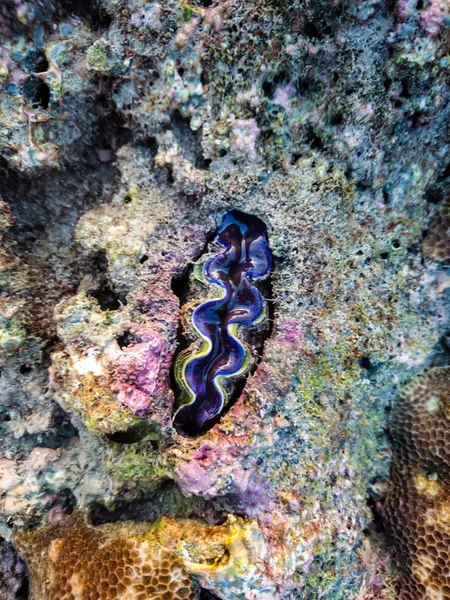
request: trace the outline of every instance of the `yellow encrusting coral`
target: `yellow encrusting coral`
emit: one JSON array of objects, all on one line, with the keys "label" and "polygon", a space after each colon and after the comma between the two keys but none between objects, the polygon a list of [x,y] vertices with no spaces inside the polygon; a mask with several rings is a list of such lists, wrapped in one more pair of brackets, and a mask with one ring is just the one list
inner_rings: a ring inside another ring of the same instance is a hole
[{"label": "yellow encrusting coral", "polygon": [[394,543],[401,575],[400,600],[444,600],[450,598],[450,382],[450,367],[434,368],[415,380],[406,389],[394,407],[391,425],[393,441],[392,488],[388,495],[384,508],[387,527]]}]

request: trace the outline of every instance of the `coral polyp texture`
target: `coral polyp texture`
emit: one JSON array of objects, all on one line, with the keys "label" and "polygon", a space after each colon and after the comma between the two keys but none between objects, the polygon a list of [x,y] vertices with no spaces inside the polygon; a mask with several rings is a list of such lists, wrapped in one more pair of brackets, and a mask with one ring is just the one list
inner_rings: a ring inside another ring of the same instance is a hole
[{"label": "coral polyp texture", "polygon": [[31,600],[65,600],[69,598],[108,600],[124,599],[131,600],[196,600],[198,596],[190,579],[183,570],[182,564],[174,553],[161,548],[154,536],[148,535],[144,528],[135,527],[129,530],[124,526],[120,529],[109,526],[97,529],[89,525],[81,516],[64,520],[62,526],[57,524],[41,532],[22,535],[15,541],[27,561],[31,575]]},{"label": "coral polyp texture", "polygon": [[181,392],[174,420],[176,425],[186,432],[194,433],[202,431],[207,423],[219,415],[232,391],[229,381],[243,375],[249,368],[251,359],[249,350],[238,337],[241,327],[251,325],[264,318],[266,308],[264,298],[253,282],[266,276],[270,270],[272,261],[267,239],[266,226],[256,217],[233,211],[224,216],[217,235],[217,241],[226,250],[206,260],[202,273],[205,280],[221,288],[222,296],[202,303],[193,311],[192,324],[202,341],[199,349],[187,349],[178,358],[175,368],[175,376]]},{"label": "coral polyp texture", "polygon": [[392,487],[384,505],[386,520],[398,559],[401,576],[400,599],[405,600],[450,599],[450,391],[450,366],[431,370],[408,385],[394,406],[391,423],[391,430],[393,441]]},{"label": "coral polyp texture", "polygon": [[423,251],[425,258],[447,264],[450,260],[450,199],[448,195],[436,209],[429,222],[427,230],[424,237],[423,246]]},{"label": "coral polyp texture", "polygon": [[[140,523],[128,522],[95,526],[88,522],[85,514],[75,514],[35,531],[17,534],[14,541],[27,563],[31,575],[30,600],[66,600],[70,598],[84,600],[199,600],[201,585],[215,589],[220,598],[249,597],[257,593],[257,582],[264,584],[267,554],[261,532],[256,523],[231,517],[221,526],[207,526],[191,520],[176,521],[166,518],[154,523]],[[270,584],[266,589],[261,587],[258,597],[268,599],[274,597]]]}]

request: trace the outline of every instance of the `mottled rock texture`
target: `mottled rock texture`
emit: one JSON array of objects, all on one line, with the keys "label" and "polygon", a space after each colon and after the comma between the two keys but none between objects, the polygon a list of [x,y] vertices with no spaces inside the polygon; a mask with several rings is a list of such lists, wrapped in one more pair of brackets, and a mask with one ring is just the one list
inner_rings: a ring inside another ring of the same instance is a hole
[{"label": "mottled rock texture", "polygon": [[[447,2],[363,0],[164,0],[5,0],[0,7],[0,534],[3,546],[18,561],[10,541],[56,525],[70,529],[72,514],[86,514],[87,528],[105,527],[116,521],[164,523],[161,550],[186,559],[193,528],[211,527],[219,537],[226,521],[253,533],[242,546],[259,557],[248,569],[237,559],[219,569],[187,569],[197,594],[229,600],[391,600],[398,597],[396,564],[380,529],[382,506],[389,483],[390,453],[387,414],[400,388],[430,366],[447,366],[448,293],[446,203],[450,188],[449,147],[449,10]],[[194,305],[215,295],[197,274],[216,249],[213,242],[223,215],[233,209],[263,220],[274,261],[265,295],[269,309],[268,326],[253,332],[259,355],[230,408],[200,436],[185,436],[173,427],[175,358],[195,337],[191,317]],[[0,568],[0,589],[9,600],[19,597],[22,583]],[[24,546],[16,543],[30,567],[32,598],[41,600],[39,576]],[[195,548],[197,565],[209,559],[208,539],[200,536]]]}]

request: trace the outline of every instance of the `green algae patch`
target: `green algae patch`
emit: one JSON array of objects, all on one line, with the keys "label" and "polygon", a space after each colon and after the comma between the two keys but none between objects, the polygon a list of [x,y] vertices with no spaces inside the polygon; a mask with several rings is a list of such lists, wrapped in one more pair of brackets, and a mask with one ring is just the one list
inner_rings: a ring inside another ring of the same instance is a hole
[{"label": "green algae patch", "polygon": [[162,480],[166,478],[170,467],[169,463],[165,458],[160,456],[152,447],[151,443],[142,442],[137,448],[133,445],[111,444],[111,449],[110,454],[105,466],[107,474],[113,480],[127,485],[127,487],[144,492],[155,488]]}]

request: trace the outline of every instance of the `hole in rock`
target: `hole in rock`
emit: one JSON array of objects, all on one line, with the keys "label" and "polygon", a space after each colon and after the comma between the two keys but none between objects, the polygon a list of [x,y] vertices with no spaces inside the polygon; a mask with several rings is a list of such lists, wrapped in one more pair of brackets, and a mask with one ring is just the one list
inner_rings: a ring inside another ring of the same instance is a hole
[{"label": "hole in rock", "polygon": [[319,32],[315,24],[311,22],[307,22],[305,25],[304,30],[304,34],[308,37],[312,38],[313,39],[320,39],[323,37],[322,36]]},{"label": "hole in rock", "polygon": [[[107,439],[113,442],[120,444],[134,444],[143,440],[147,436],[154,432],[154,430],[146,421],[141,421],[135,425],[127,430],[119,431],[106,435]],[[157,447],[157,443],[152,441],[152,446]]]},{"label": "hole in rock", "polygon": [[307,134],[306,136],[306,140],[310,143],[310,147],[313,149],[321,150],[325,147],[320,137],[316,135],[312,129],[310,129]]},{"label": "hole in rock", "polygon": [[50,88],[46,82],[36,77],[30,77],[26,83],[23,86],[22,90],[24,95],[35,108],[41,108],[45,110],[49,107],[51,93]]},{"label": "hole in rock", "polygon": [[442,181],[448,177],[450,176],[450,163],[448,163],[445,167],[441,175],[439,176],[438,181]]},{"label": "hole in rock", "polygon": [[265,95],[269,97],[272,97],[274,90],[274,83],[271,81],[266,81],[268,80],[264,81],[262,85],[262,89]]},{"label": "hole in rock", "polygon": [[360,359],[359,363],[362,368],[370,372],[374,369],[369,357],[362,357],[364,358]]},{"label": "hole in rock", "polygon": [[105,311],[108,310],[120,310],[121,304],[125,304],[125,302],[119,298],[119,296],[106,284],[98,290],[91,292],[90,295],[96,299],[99,304],[101,309]]},{"label": "hole in rock", "polygon": [[438,204],[442,201],[443,197],[442,190],[437,186],[431,186],[425,193],[425,198],[428,203],[437,205]]},{"label": "hole in rock", "polygon": [[173,185],[175,182],[174,174],[172,165],[168,165],[166,171],[166,176],[167,182],[169,185]]},{"label": "hole in rock", "polygon": [[369,494],[366,500],[367,505],[370,510],[372,514],[372,522],[366,533],[370,534],[371,530],[380,533],[384,533],[384,525],[382,511],[382,505],[381,501],[369,493]]},{"label": "hole in rock", "polygon": [[264,93],[268,98],[272,98],[274,93],[277,86],[288,83],[291,77],[290,73],[286,70],[283,69],[275,75],[272,79],[266,79],[262,84],[262,89]]},{"label": "hole in rock", "polygon": [[69,488],[65,488],[58,492],[57,497],[53,503],[54,506],[57,505],[59,509],[67,515],[69,515],[73,513],[77,506],[77,500],[73,492]]},{"label": "hole in rock", "polygon": [[93,504],[90,508],[89,519],[96,526],[104,524],[130,520],[138,522],[146,521],[153,522],[162,517],[185,518],[192,518],[210,525],[220,525],[226,522],[228,510],[210,500],[206,500],[198,496],[185,496],[178,485],[171,479],[163,481],[144,498],[134,499],[129,502],[117,502],[113,510],[109,510],[105,505],[98,503]]},{"label": "hole in rock", "polygon": [[104,9],[100,0],[60,0],[56,3],[58,11],[76,16],[87,21],[94,30],[107,29],[112,22],[112,18]]},{"label": "hole in rock", "polygon": [[[185,322],[193,322],[195,329],[188,332],[189,341],[183,331],[179,330],[179,344],[172,368],[172,380],[177,399],[174,415],[174,425],[180,433],[191,437],[200,435],[215,425],[233,405],[243,392],[247,380],[255,371],[263,353],[265,340],[271,335],[273,318],[272,289],[270,275],[272,260],[267,234],[267,228],[263,221],[255,216],[232,210],[223,217],[213,244],[209,244],[205,250],[209,258],[202,266],[204,283],[200,284],[189,269],[183,276],[172,281],[172,289],[179,298],[182,306],[188,301],[197,305],[193,313],[186,316]],[[227,291],[209,299],[210,291],[218,292],[213,288],[208,289],[215,280]],[[203,346],[192,344],[192,337],[196,335],[195,330],[204,332]],[[246,255],[242,254],[242,247],[247,248]]]},{"label": "hole in rock", "polygon": [[336,126],[340,125],[344,122],[344,118],[342,114],[341,113],[337,113],[333,115],[332,115],[330,119],[330,121],[331,125]]},{"label": "hole in rock", "polygon": [[219,600],[219,598],[207,590],[202,588],[200,592],[200,595],[199,600]]},{"label": "hole in rock", "polygon": [[49,63],[44,51],[39,51],[38,55],[36,59],[35,70],[36,73],[42,73],[48,71],[49,67]]},{"label": "hole in rock", "polygon": [[49,64],[46,56],[44,51],[40,49],[34,49],[29,51],[21,61],[20,65],[23,70],[31,74],[36,73],[40,73],[45,72],[49,69]]},{"label": "hole in rock", "polygon": [[33,369],[31,365],[27,364],[23,364],[23,366],[22,364],[19,370],[22,375],[27,375],[31,373]]},{"label": "hole in rock", "polygon": [[136,133],[138,138],[136,144],[138,147],[147,148],[150,153],[152,162],[154,160],[158,152],[158,145],[157,141],[155,137],[149,136],[138,130]]},{"label": "hole in rock", "polygon": [[29,587],[29,580],[27,576],[23,581],[21,585],[16,594],[16,600],[28,600],[30,596]]},{"label": "hole in rock", "polygon": [[133,335],[130,331],[127,331],[122,334],[116,338],[116,340],[118,344],[121,349],[130,345],[134,340],[135,339]]}]

